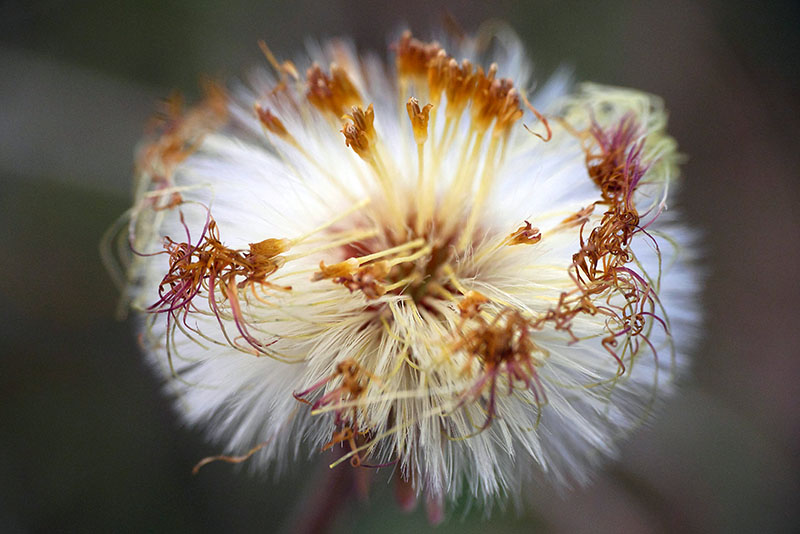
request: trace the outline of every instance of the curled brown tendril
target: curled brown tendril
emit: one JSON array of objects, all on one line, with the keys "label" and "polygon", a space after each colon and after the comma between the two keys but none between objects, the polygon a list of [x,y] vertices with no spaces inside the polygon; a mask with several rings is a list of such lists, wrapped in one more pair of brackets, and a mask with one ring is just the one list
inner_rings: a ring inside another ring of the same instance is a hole
[{"label": "curled brown tendril", "polygon": [[639,338],[653,348],[646,334],[645,318],[653,318],[666,328],[666,323],[655,314],[657,296],[645,277],[628,266],[634,259],[630,246],[634,234],[645,231],[639,226],[640,218],[632,196],[649,166],[642,161],[644,141],[640,133],[641,129],[632,116],[626,115],[618,123],[604,130],[594,120],[587,131],[583,133],[586,166],[589,176],[600,189],[602,199],[594,204],[607,207],[598,225],[592,228],[587,238],[584,232],[594,205],[563,221],[563,225],[580,224],[580,249],[573,255],[570,275],[575,283],[575,289],[561,294],[558,303],[533,324],[538,329],[551,322],[557,330],[565,330],[577,341],[572,329],[574,318],[580,314],[607,315],[606,334],[601,340],[602,346],[617,362],[619,375],[624,374],[626,369],[623,357],[618,350],[618,339],[626,336],[630,341],[628,352],[635,355],[639,349]]}]

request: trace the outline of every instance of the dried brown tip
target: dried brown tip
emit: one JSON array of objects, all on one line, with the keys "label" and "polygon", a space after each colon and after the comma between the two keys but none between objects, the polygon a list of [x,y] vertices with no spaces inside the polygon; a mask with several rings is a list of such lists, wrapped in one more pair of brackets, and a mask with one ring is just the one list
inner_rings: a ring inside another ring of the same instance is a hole
[{"label": "dried brown tip", "polygon": [[210,463],[217,461],[222,461],[228,463],[237,464],[246,461],[257,452],[267,446],[271,440],[269,440],[259,444],[254,447],[244,455],[238,456],[217,455],[204,458],[195,465],[192,470],[192,475],[197,475],[202,467]]},{"label": "dried brown tip", "polygon": [[475,317],[479,312],[481,306],[489,301],[488,297],[478,292],[470,290],[459,303],[458,307],[461,317],[467,319]]},{"label": "dried brown tip", "polygon": [[380,261],[359,267],[358,260],[353,257],[345,261],[329,266],[320,261],[320,270],[313,275],[312,282],[324,279],[331,279],[334,283],[341,284],[352,292],[357,290],[362,292],[368,300],[378,298],[386,293],[384,285],[385,278],[391,269],[387,262]]},{"label": "dried brown tip", "polygon": [[290,241],[286,239],[280,239],[270,238],[260,242],[249,244],[249,252],[245,257],[250,266],[250,272],[247,276],[247,280],[255,282],[261,282],[265,281],[266,277],[272,274],[276,271],[285,263],[285,258],[278,256],[290,248]]},{"label": "dried brown tip", "polygon": [[460,65],[454,58],[449,58],[445,70],[445,92],[448,103],[446,109],[446,117],[458,117],[464,110],[474,95],[478,76],[483,76],[482,72],[473,72],[473,66],[468,60],[464,59]]},{"label": "dried brown tip", "polygon": [[364,131],[370,141],[374,141],[376,137],[376,133],[374,127],[374,109],[372,103],[365,110],[358,106],[353,106],[351,109],[351,113],[343,116],[344,119],[349,119],[360,130]]},{"label": "dried brown tip", "polygon": [[487,417],[478,432],[486,430],[497,416],[498,406],[496,400],[499,391],[506,391],[509,396],[517,387],[532,392],[534,402],[538,405],[546,401],[546,395],[538,378],[537,367],[541,361],[535,357],[534,352],[546,357],[546,352],[535,344],[530,334],[536,326],[518,310],[508,307],[500,312],[491,322],[478,317],[478,327],[461,333],[462,339],[454,346],[455,350],[463,350],[469,357],[465,370],[475,369],[473,364],[476,360],[480,364],[478,370],[479,376],[474,386],[467,390],[462,397],[462,403],[480,401]]},{"label": "dried brown tip", "polygon": [[474,100],[472,108],[472,119],[485,129],[494,117],[495,110],[498,104],[496,96],[503,90],[508,91],[513,85],[510,80],[495,80],[498,68],[497,64],[493,63],[485,74],[481,67],[478,67],[475,79],[476,86],[474,93]]},{"label": "dried brown tip", "polygon": [[491,322],[484,322],[476,328],[466,333],[462,341],[457,348],[463,348],[471,355],[479,359],[486,367],[495,367],[503,362],[524,359],[531,359],[533,353],[539,350],[530,337],[529,334],[533,327],[532,323],[517,310],[506,308]]},{"label": "dried brown tip", "polygon": [[[151,178],[153,191],[164,190],[173,186],[173,175],[175,167],[187,158],[199,147],[205,135],[222,127],[228,119],[227,96],[222,86],[209,80],[203,80],[202,85],[205,95],[204,100],[196,106],[184,111],[184,101],[179,93],[174,93],[162,103],[162,107],[148,126],[148,134],[156,134],[154,140],[146,145],[138,152],[136,160],[137,173],[145,173]],[[153,207],[158,210],[169,209],[178,205],[182,202],[179,194],[173,192],[166,196],[153,196]]]},{"label": "dried brown tip", "polygon": [[447,86],[448,78],[448,71],[450,59],[444,49],[440,49],[435,56],[428,61],[428,68],[427,72],[429,91],[431,100],[436,104],[440,102],[441,95]]},{"label": "dried brown tip", "polygon": [[479,68],[476,77],[472,117],[477,127],[484,130],[489,128],[492,121],[496,119],[494,134],[499,135],[508,132],[513,124],[522,117],[523,113],[520,107],[520,99],[519,92],[514,88],[512,80],[507,78],[497,79],[496,75],[498,67],[493,63],[486,74]]},{"label": "dried brown tip", "polygon": [[523,115],[523,111],[520,106],[520,99],[518,91],[512,87],[505,95],[499,103],[496,113],[496,122],[494,130],[495,135],[505,134],[509,132],[511,128]]},{"label": "dried brown tip", "polygon": [[320,270],[314,273],[312,277],[312,281],[317,281],[325,279],[331,279],[349,276],[359,268],[359,261],[355,258],[349,258],[349,259],[329,266],[325,265],[324,261],[321,261],[319,265]]},{"label": "dried brown tip", "polygon": [[366,388],[366,384],[369,380],[369,376],[361,367],[357,361],[351,358],[348,358],[336,364],[335,372],[342,377],[342,382],[341,387],[345,389],[352,398],[359,398]]},{"label": "dried brown tip", "polygon": [[346,145],[354,150],[361,158],[366,160],[370,159],[371,155],[370,149],[375,143],[377,136],[374,127],[374,113],[373,106],[371,103],[366,110],[356,106],[352,108],[351,114],[343,116],[344,119],[348,119],[352,122],[345,125],[341,131],[345,138]]},{"label": "dried brown tip", "polygon": [[334,279],[334,282],[342,284],[352,292],[358,290],[362,292],[368,300],[379,298],[387,292],[383,284],[390,270],[387,262],[383,261],[379,261],[362,267],[350,276],[342,277],[338,279]]},{"label": "dried brown tip", "polygon": [[637,146],[637,140],[639,128],[635,120],[630,116],[626,116],[615,129],[609,132],[604,132],[598,125],[593,125],[589,131],[595,143],[584,149],[586,153],[586,164],[589,175],[601,190],[604,202],[611,205],[616,205],[624,202],[631,188],[634,177],[643,167],[641,160],[641,145]]},{"label": "dried brown tip", "polygon": [[590,216],[594,210],[595,204],[590,204],[590,205],[580,210],[576,213],[564,219],[560,224],[562,226],[576,226],[581,225],[588,221]]},{"label": "dried brown tip", "polygon": [[531,130],[525,124],[525,128],[531,133],[545,142],[549,142],[552,137],[552,130],[547,120],[527,99],[523,93],[521,96],[524,103],[527,108],[535,115],[537,119],[541,121],[544,126],[546,130],[546,134],[544,136]]},{"label": "dried brown tip", "polygon": [[291,242],[286,239],[269,238],[257,243],[250,243],[249,246],[251,256],[256,257],[263,257],[272,258],[287,251]]},{"label": "dried brown tip", "polygon": [[271,112],[270,108],[263,108],[258,104],[255,105],[255,110],[261,123],[266,129],[282,138],[287,138],[291,137],[281,120]]},{"label": "dried brown tip", "polygon": [[420,109],[419,102],[415,97],[410,97],[406,105],[408,114],[412,124],[413,133],[417,144],[421,145],[426,142],[428,135],[428,128],[429,116],[430,110],[434,107],[430,103],[424,106],[424,108]]},{"label": "dried brown tip", "polygon": [[533,244],[538,243],[541,239],[541,234],[538,228],[532,227],[528,221],[525,221],[525,224],[517,229],[516,231],[509,235],[507,239],[508,245]]},{"label": "dried brown tip", "polygon": [[218,120],[222,121],[226,119],[228,115],[228,104],[229,98],[224,86],[220,83],[211,79],[202,79],[201,85],[204,95],[204,99],[201,106],[205,108]]},{"label": "dried brown tip", "polygon": [[354,124],[346,124],[341,131],[345,138],[346,147],[347,146],[351,148],[363,159],[369,159],[369,152],[370,144],[366,134],[363,130],[359,130]]},{"label": "dried brown tip", "polygon": [[406,30],[402,35],[399,41],[393,45],[396,55],[396,64],[398,72],[400,76],[424,78],[427,74],[428,64],[439,52],[441,48],[438,42],[433,42],[427,43],[419,40],[413,37],[410,31]]},{"label": "dried brown tip", "polygon": [[307,70],[307,97],[310,102],[321,111],[332,113],[338,118],[350,107],[360,104],[362,99],[355,86],[345,70],[335,64],[331,64],[331,76],[327,76],[319,66],[315,64]]},{"label": "dried brown tip", "polygon": [[[217,318],[221,318],[222,300],[226,303],[242,337],[258,356],[270,343],[266,344],[249,333],[247,323],[242,312],[239,290],[250,289],[257,300],[263,300],[257,293],[257,288],[270,288],[288,291],[291,287],[276,286],[266,279],[285,263],[285,257],[278,255],[289,248],[290,241],[281,239],[268,239],[250,245],[249,250],[230,249],[220,241],[216,221],[210,218],[198,243],[194,245],[191,240],[181,243],[166,237],[164,243],[165,251],[169,258],[169,267],[158,288],[159,300],[146,309],[153,314],[165,313],[173,320],[185,321],[188,315],[199,311],[194,299],[206,292],[211,311]],[[181,222],[185,224],[181,214]]]},{"label": "dried brown tip", "polygon": [[281,63],[279,63],[277,59],[269,48],[264,40],[259,40],[258,45],[271,65],[281,76],[282,81],[285,81],[286,75],[290,76],[295,80],[299,80],[299,74],[295,66],[291,61],[287,60]]}]

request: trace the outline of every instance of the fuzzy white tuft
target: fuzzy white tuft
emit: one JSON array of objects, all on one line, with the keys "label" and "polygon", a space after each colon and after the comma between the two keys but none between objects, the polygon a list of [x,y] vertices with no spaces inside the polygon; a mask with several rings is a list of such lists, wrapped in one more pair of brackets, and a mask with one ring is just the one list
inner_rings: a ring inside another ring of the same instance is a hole
[{"label": "fuzzy white tuft", "polygon": [[519,493],[521,486],[542,475],[560,485],[587,482],[594,465],[615,454],[617,441],[642,422],[658,400],[671,392],[676,374],[687,364],[681,350],[698,315],[692,296],[698,277],[687,261],[692,235],[677,221],[662,214],[673,195],[677,171],[676,143],[665,133],[666,116],[659,99],[632,90],[586,85],[569,95],[562,77],[525,99],[531,71],[517,38],[504,30],[491,41],[466,39],[448,49],[403,36],[395,47],[396,70],[340,41],[310,48],[310,55],[257,72],[231,95],[213,89],[207,102],[184,114],[173,113],[161,136],[141,149],[129,237],[136,254],[128,269],[131,305],[143,313],[143,337],[150,360],[162,372],[185,420],[204,428],[233,455],[266,443],[250,462],[278,465],[302,449],[335,448],[341,461],[373,465],[389,464],[420,493],[449,500],[467,492],[482,501]]}]

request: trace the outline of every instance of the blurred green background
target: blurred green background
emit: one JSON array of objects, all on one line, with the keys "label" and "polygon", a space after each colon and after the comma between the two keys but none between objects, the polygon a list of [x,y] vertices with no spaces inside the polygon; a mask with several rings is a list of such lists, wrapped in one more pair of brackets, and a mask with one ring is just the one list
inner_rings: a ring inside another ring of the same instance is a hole
[{"label": "blurred green background", "polygon": [[[412,0],[364,4],[353,1],[133,1],[0,1],[0,333],[0,532],[104,531],[285,532],[303,507],[319,465],[294,466],[284,477],[254,476],[222,464],[207,467],[196,477],[189,472],[198,459],[217,452],[195,431],[181,427],[139,354],[131,323],[113,320],[117,294],[96,253],[101,234],[128,206],[133,150],[159,98],[176,88],[192,96],[202,74],[226,80],[263,61],[255,42],[263,37],[279,55],[291,56],[308,36],[352,35],[362,47],[385,51],[387,33],[405,24],[421,34],[440,23],[445,8],[468,30],[488,18],[506,19],[524,39],[542,77],[564,63],[574,67],[576,79],[632,86],[664,96],[671,115],[670,130],[688,156],[680,206],[705,236],[704,260],[710,274],[702,297],[707,315],[691,378],[660,417],[626,443],[621,462],[610,465],[593,486],[558,497],[545,488],[532,490],[521,513],[495,514],[488,523],[474,510],[437,528],[444,532],[797,532],[800,503],[800,337],[798,323],[800,116],[800,9],[798,2],[511,2],[506,0],[439,3]],[[421,510],[406,516],[393,507],[390,488],[378,482],[369,503],[355,503],[336,523],[337,532],[423,532],[429,528]]]}]

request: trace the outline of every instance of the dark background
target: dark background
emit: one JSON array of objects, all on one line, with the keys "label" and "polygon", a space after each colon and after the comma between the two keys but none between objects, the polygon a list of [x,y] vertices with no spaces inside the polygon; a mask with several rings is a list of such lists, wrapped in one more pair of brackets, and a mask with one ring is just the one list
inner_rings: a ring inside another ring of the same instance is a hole
[{"label": "dark background", "polygon": [[[308,36],[352,35],[362,47],[385,51],[387,33],[406,23],[419,34],[439,24],[444,6],[469,30],[487,18],[505,19],[521,34],[542,78],[564,62],[574,67],[577,79],[635,87],[664,96],[671,114],[670,130],[688,157],[680,206],[705,236],[703,258],[709,275],[702,297],[706,315],[691,377],[661,416],[627,443],[621,461],[610,466],[592,487],[558,497],[546,488],[531,490],[522,513],[495,513],[487,526],[475,510],[438,528],[439,532],[483,532],[488,526],[499,532],[786,532],[798,530],[800,442],[800,364],[798,324],[798,170],[800,166],[800,8],[796,2],[535,2],[519,4],[503,0],[436,4],[415,0],[363,4],[349,0],[278,2],[234,0],[218,4],[202,0],[118,2],[16,1],[0,1],[0,522],[0,531],[275,531],[287,528],[292,514],[307,513],[304,500],[318,466],[295,466],[285,477],[252,476],[220,463],[191,476],[192,464],[215,451],[196,431],[181,428],[138,352],[131,324],[114,320],[117,292],[100,264],[97,248],[102,232],[128,207],[133,149],[158,100],[175,88],[194,95],[202,74],[226,80],[263,61],[255,42],[263,37],[279,55],[291,56]],[[392,504],[391,491],[379,482],[369,503],[352,506],[336,523],[339,532],[402,532],[428,529],[423,512],[403,516]]]}]

